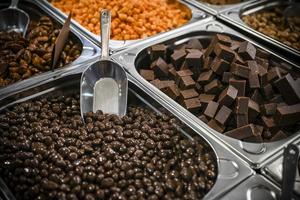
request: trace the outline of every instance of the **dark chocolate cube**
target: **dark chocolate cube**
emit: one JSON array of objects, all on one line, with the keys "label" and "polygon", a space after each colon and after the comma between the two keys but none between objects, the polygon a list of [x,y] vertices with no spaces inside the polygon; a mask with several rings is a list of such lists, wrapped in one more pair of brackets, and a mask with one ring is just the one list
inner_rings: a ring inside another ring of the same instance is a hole
[{"label": "dark chocolate cube", "polygon": [[250,42],[246,41],[245,41],[241,43],[238,52],[243,59],[246,60],[252,60],[250,59],[254,60],[256,55],[256,49]]}]

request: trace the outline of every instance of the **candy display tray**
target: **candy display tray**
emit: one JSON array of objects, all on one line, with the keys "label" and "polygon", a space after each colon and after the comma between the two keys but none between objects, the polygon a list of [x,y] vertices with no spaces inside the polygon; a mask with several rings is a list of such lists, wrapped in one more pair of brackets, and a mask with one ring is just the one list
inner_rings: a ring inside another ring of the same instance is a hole
[{"label": "candy display tray", "polygon": [[[70,35],[72,39],[81,44],[82,48],[81,55],[75,60],[71,63],[62,68],[56,69],[54,71],[50,71],[42,73],[21,81],[19,81],[10,85],[0,88],[0,97],[12,91],[16,91],[21,90],[25,87],[29,85],[53,78],[54,77],[59,76],[71,70],[73,70],[79,66],[79,64],[83,63],[95,58],[99,57],[100,53],[100,48],[95,45],[91,42],[85,37],[81,35],[73,26],[70,30]],[[36,1],[25,0],[20,2],[18,6],[25,11],[29,13],[29,15],[33,20],[43,15],[50,17],[53,21],[55,23],[61,26],[64,22],[64,19],[58,17],[52,12],[47,9]],[[9,6],[10,1],[1,1],[0,6],[1,10],[2,9]]]},{"label": "candy display tray", "polygon": [[295,70],[299,70],[297,65],[281,57],[275,53],[260,45],[252,40],[232,29],[224,25],[217,21],[213,20],[205,23],[195,23],[193,27],[178,34],[150,42],[146,42],[140,45],[135,46],[121,52],[116,53],[113,58],[122,64],[133,77],[142,83],[143,87],[153,91],[157,98],[164,100],[181,113],[192,121],[209,137],[214,137],[223,142],[231,148],[254,168],[260,168],[266,160],[283,147],[298,138],[299,138],[299,131],[286,139],[280,141],[269,143],[261,143],[259,144],[243,142],[239,140],[228,137],[215,131],[199,119],[161,91],[143,78],[138,72],[137,68],[137,63],[141,61],[147,52],[147,48],[153,45],[161,43],[171,43],[177,45],[179,45],[187,41],[192,38],[209,38],[216,33],[222,33],[231,35],[235,39],[237,38],[249,41],[256,46],[271,54],[274,61],[274,59],[292,66]]},{"label": "candy display tray", "polygon": [[[213,199],[218,198],[226,194],[230,190],[248,177],[252,175],[254,172],[244,161],[237,156],[227,147],[211,138],[207,138],[200,129],[187,119],[182,117],[178,112],[163,101],[154,98],[150,91],[146,89],[142,89],[140,83],[129,75],[128,74],[129,82],[129,92],[128,105],[132,105],[145,106],[152,110],[159,113],[162,108],[181,121],[183,125],[181,133],[185,136],[191,139],[193,135],[201,138],[203,142],[207,143],[211,147],[212,151],[215,155],[216,162],[218,167],[218,175],[215,183],[213,187],[204,199]],[[52,80],[30,86],[21,92],[9,95],[1,99],[0,100],[0,112],[5,112],[5,109],[9,107],[25,101],[31,99],[43,96],[48,96],[61,94],[65,95],[69,93],[79,92],[80,81],[81,73],[73,73],[75,74],[62,76]],[[13,195],[2,179],[0,182],[1,197],[5,197],[7,199],[13,199]]]},{"label": "candy display tray", "polygon": [[247,5],[241,5],[220,13],[219,18],[223,21],[232,25],[236,28],[241,30],[250,36],[254,36],[256,40],[271,48],[276,48],[281,55],[299,64],[300,51],[281,42],[254,29],[249,26],[242,20],[242,16],[251,14],[267,9],[274,7],[281,6],[287,6],[289,1],[273,1],[264,0],[260,1],[254,2]]}]

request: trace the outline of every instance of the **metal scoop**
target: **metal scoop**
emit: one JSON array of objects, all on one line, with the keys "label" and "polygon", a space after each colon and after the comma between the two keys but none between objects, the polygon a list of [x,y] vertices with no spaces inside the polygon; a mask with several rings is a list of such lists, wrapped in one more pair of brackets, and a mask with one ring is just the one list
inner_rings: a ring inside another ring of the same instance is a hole
[{"label": "metal scoop", "polygon": [[127,76],[123,68],[118,64],[112,61],[109,56],[109,41],[110,33],[111,15],[109,10],[102,10],[100,16],[101,14],[101,38],[102,54],[101,59],[90,66],[83,72],[81,79],[80,101],[81,107],[81,115],[83,119],[85,114],[90,111],[95,112],[98,110],[102,110],[105,113],[116,114],[122,116],[126,114],[127,104],[128,83]]},{"label": "metal scoop", "polygon": [[25,36],[29,22],[30,19],[28,14],[22,10],[18,8],[17,7],[18,1],[20,0],[12,0],[11,5],[7,8],[0,11],[0,20],[1,18],[0,25],[0,30],[2,31],[6,31],[10,32],[13,31],[22,33],[23,36],[26,37]]}]

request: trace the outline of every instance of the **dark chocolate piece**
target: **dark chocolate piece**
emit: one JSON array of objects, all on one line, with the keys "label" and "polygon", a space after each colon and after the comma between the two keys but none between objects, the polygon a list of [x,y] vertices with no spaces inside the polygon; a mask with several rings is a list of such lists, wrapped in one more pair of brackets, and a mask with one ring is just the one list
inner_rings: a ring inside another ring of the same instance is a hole
[{"label": "dark chocolate piece", "polygon": [[240,55],[235,52],[233,52],[235,56],[234,57],[232,61],[232,63],[235,63],[243,65],[245,64],[245,61],[239,56]]},{"label": "dark chocolate piece", "polygon": [[166,52],[167,50],[167,46],[163,44],[159,44],[151,46],[150,50],[150,54],[151,60],[155,60],[159,58],[160,57],[164,59],[165,59]]},{"label": "dark chocolate piece", "polygon": [[211,41],[204,54],[205,54],[206,58],[208,56],[214,56],[213,52],[215,47],[218,43],[226,46],[231,46],[231,38],[225,35],[220,34],[216,34],[212,40]]},{"label": "dark chocolate piece", "polygon": [[199,94],[194,90],[196,89],[186,89],[188,90],[184,90],[180,91],[180,97],[182,100],[186,99],[195,98],[193,97],[198,97]]},{"label": "dark chocolate piece", "polygon": [[264,86],[263,89],[264,94],[265,98],[269,100],[273,98],[274,96],[274,91],[271,84],[268,84]]},{"label": "dark chocolate piece", "polygon": [[239,49],[241,42],[239,41],[232,40],[231,45],[231,47],[230,47],[233,51],[237,51]]},{"label": "dark chocolate piece", "polygon": [[271,117],[262,116],[262,118],[261,116],[264,127],[268,129],[272,132],[274,132],[278,130],[279,129],[273,118]]},{"label": "dark chocolate piece", "polygon": [[187,44],[186,47],[188,49],[196,49],[200,50],[204,48],[203,47],[199,39],[190,39]]},{"label": "dark chocolate piece", "polygon": [[211,70],[203,72],[199,75],[199,76],[197,80],[197,82],[201,83],[202,84],[207,84],[212,81],[215,76],[214,75],[213,71]]},{"label": "dark chocolate piece", "polygon": [[222,106],[220,110],[218,112],[215,117],[215,120],[222,124],[223,125],[225,125],[228,121],[232,112],[232,110],[225,106]]},{"label": "dark chocolate piece", "polygon": [[176,70],[173,66],[171,69],[170,67],[168,72],[170,79],[171,77],[174,81],[176,78],[176,74],[177,76]]},{"label": "dark chocolate piece", "polygon": [[237,96],[239,97],[241,96],[245,96],[246,80],[242,80],[230,79],[229,82],[230,86],[231,85],[238,90]]},{"label": "dark chocolate piece", "polygon": [[187,54],[185,59],[187,67],[188,65],[188,67],[192,67],[199,68],[200,69],[202,62],[203,53],[200,51],[194,51],[192,52],[191,52]]},{"label": "dark chocolate piece", "polygon": [[149,82],[151,83],[151,84],[158,88],[159,88],[160,80],[159,79],[155,79]]},{"label": "dark chocolate piece", "polygon": [[189,89],[195,87],[195,82],[192,78],[191,76],[183,76],[185,77],[180,77],[179,86],[179,88],[184,89]]},{"label": "dark chocolate piece", "polygon": [[177,70],[180,69],[180,68],[182,65],[185,59],[186,53],[184,49],[180,49],[182,50],[174,50],[173,54],[171,56],[171,61],[174,66]]},{"label": "dark chocolate piece", "polygon": [[214,80],[204,86],[204,89],[205,93],[214,94],[219,94],[219,92],[220,92],[222,88],[222,84],[221,83],[218,79],[214,79]]},{"label": "dark chocolate piece", "polygon": [[232,63],[230,70],[231,73],[237,76],[248,79],[249,77],[250,72],[250,68],[246,66],[235,63]]},{"label": "dark chocolate piece", "polygon": [[248,106],[248,113],[249,121],[251,122],[255,121],[257,117],[260,113],[260,108],[258,104],[254,101],[251,99],[249,99]]},{"label": "dark chocolate piece", "polygon": [[238,51],[239,55],[245,60],[252,60],[250,59],[254,60],[255,58],[256,53],[256,49],[250,42],[246,41],[245,41],[241,43]]},{"label": "dark chocolate piece", "polygon": [[210,69],[211,64],[213,59],[210,57],[205,57],[203,63],[203,69]]},{"label": "dark chocolate piece", "polygon": [[237,114],[241,114],[248,115],[248,111],[249,99],[248,97],[238,97],[237,100],[236,108],[236,112]]},{"label": "dark chocolate piece", "polygon": [[300,102],[300,85],[294,80],[290,74],[287,74],[287,75],[278,80],[274,82],[274,84],[279,91],[281,93],[287,104],[292,105]]},{"label": "dark chocolate piece", "polygon": [[219,133],[223,133],[225,131],[226,127],[218,122],[214,119],[211,119],[207,124],[207,125],[216,131],[221,132]]},{"label": "dark chocolate piece", "polygon": [[168,75],[168,71],[169,69],[167,64],[163,59],[159,57],[159,58],[152,63],[150,67],[150,68],[155,71],[154,72],[156,77],[167,77]]},{"label": "dark chocolate piece", "polygon": [[268,116],[273,115],[276,113],[277,105],[276,103],[268,103],[263,105],[262,104],[261,109],[263,114]]},{"label": "dark chocolate piece", "polygon": [[198,117],[201,121],[207,124],[209,121],[205,115],[202,115]]},{"label": "dark chocolate piece", "polygon": [[229,71],[228,70],[230,66],[229,62],[226,61],[217,57],[214,57],[216,58],[212,61],[211,68],[215,73],[221,76],[222,76],[225,71]]},{"label": "dark chocolate piece", "polygon": [[250,72],[249,76],[248,80],[249,78],[249,88],[252,89],[258,89],[260,88],[260,84],[259,77],[257,73]]},{"label": "dark chocolate piece", "polygon": [[259,104],[261,104],[263,102],[263,98],[259,91],[259,90],[256,89],[256,91],[255,89],[251,96],[251,99]]},{"label": "dark chocolate piece", "polygon": [[210,101],[207,106],[204,112],[204,115],[208,116],[206,117],[214,118],[215,115],[218,109],[219,105],[219,103],[212,101]]},{"label": "dark chocolate piece", "polygon": [[218,101],[220,105],[224,105],[229,107],[234,101],[236,99],[238,91],[236,88],[230,85],[225,89],[223,90],[219,96],[219,97]]},{"label": "dark chocolate piece", "polygon": [[197,98],[190,98],[192,99],[187,99],[183,101],[183,106],[188,110],[191,112],[198,112],[200,110],[201,106],[200,100]]},{"label": "dark chocolate piece", "polygon": [[174,85],[176,84],[172,85],[166,88],[164,92],[164,93],[170,97],[171,98],[175,100],[179,97],[180,93],[180,91],[176,85]]},{"label": "dark chocolate piece", "polygon": [[237,127],[242,127],[248,125],[249,123],[249,121],[248,114],[237,114],[236,117],[236,127],[239,128]]},{"label": "dark chocolate piece", "polygon": [[227,46],[223,45],[219,43],[217,44],[216,44],[214,48],[214,52],[217,57],[222,58],[222,59],[227,61],[228,62],[232,62],[233,59],[235,55],[233,51]]},{"label": "dark chocolate piece", "polygon": [[207,94],[200,94],[199,97],[200,101],[203,106],[203,108],[206,108],[207,104],[211,101],[214,101],[215,97],[215,95]]},{"label": "dark chocolate piece", "polygon": [[287,138],[287,135],[281,130],[280,130],[273,136],[272,137],[270,140],[270,142],[278,141],[283,139]]},{"label": "dark chocolate piece", "polygon": [[267,80],[270,84],[271,83],[281,78],[282,78],[282,76],[279,68],[278,67],[274,67],[270,69],[267,74]]},{"label": "dark chocolate piece", "polygon": [[140,75],[145,79],[148,81],[151,81],[155,79],[154,71],[153,70],[149,70],[141,69],[140,71]]},{"label": "dark chocolate piece", "polygon": [[179,84],[180,78],[186,76],[192,76],[193,74],[193,72],[191,70],[187,69],[183,70],[181,70],[176,72],[176,75],[175,82]]},{"label": "dark chocolate piece", "polygon": [[257,135],[256,131],[255,133],[255,128],[253,124],[248,124],[248,125],[241,127],[235,129],[224,133],[224,135],[235,138],[236,139],[241,139],[239,140],[243,139],[248,138],[254,135]]},{"label": "dark chocolate piece", "polygon": [[277,124],[282,125],[280,126],[285,126],[294,124],[299,122],[300,120],[300,103],[298,104],[297,104],[289,106],[277,106],[276,112],[274,118]]},{"label": "dark chocolate piece", "polygon": [[229,81],[232,77],[233,79],[233,74],[230,72],[224,72],[222,78],[222,82],[225,83],[229,83]]}]

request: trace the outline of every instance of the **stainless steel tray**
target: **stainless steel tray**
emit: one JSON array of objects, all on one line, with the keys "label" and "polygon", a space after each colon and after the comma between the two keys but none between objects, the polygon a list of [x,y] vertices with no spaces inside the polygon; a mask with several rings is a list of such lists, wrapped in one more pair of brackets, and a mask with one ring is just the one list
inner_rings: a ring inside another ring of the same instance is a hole
[{"label": "stainless steel tray", "polygon": [[[282,170],[283,154],[283,150],[277,154],[272,157],[268,163],[262,169],[262,174],[263,174],[271,180],[275,182],[276,184],[280,186],[282,179]],[[295,193],[297,194],[300,199],[300,175],[298,171],[297,169],[297,171],[296,180],[294,188]],[[296,140],[298,141],[293,142],[293,144],[297,145],[300,150],[300,140]]]},{"label": "stainless steel tray", "polygon": [[186,117],[202,131],[208,136],[205,137],[213,137],[223,142],[231,148],[246,161],[251,164],[255,168],[260,168],[266,159],[282,148],[286,144],[300,137],[300,131],[288,138],[281,141],[270,143],[264,143],[258,144],[242,142],[239,140],[227,137],[215,131],[191,113],[176,102],[140,76],[136,69],[136,65],[147,51],[146,49],[152,45],[165,42],[168,43],[172,43],[176,42],[175,45],[185,42],[190,38],[206,38],[215,33],[226,33],[232,35],[233,38],[239,37],[238,38],[252,42],[256,46],[265,50],[273,55],[272,60],[276,59],[285,62],[299,70],[295,64],[288,61],[269,50],[263,47],[252,40],[232,29],[224,25],[217,21],[213,20],[205,23],[200,22],[194,24],[194,26],[181,32],[165,38],[158,39],[154,41],[150,41],[124,50],[113,55],[113,58],[122,64],[130,74],[146,88],[152,91],[156,99],[161,99],[178,111],[182,116]]},{"label": "stainless steel tray", "polygon": [[203,2],[200,0],[184,0],[203,10],[209,13],[210,14],[214,15],[218,15],[219,13],[227,10],[237,6],[247,5],[248,4],[256,1],[258,0],[243,0],[239,3],[234,4],[220,5],[208,4],[210,3]]},{"label": "stainless steel tray", "polygon": [[[187,137],[191,139],[191,135],[196,135],[202,138],[204,142],[208,143],[211,147],[215,155],[218,166],[218,175],[215,184],[209,193],[205,197],[205,199],[217,199],[251,175],[255,172],[242,160],[239,158],[230,150],[225,146],[211,138],[207,138],[205,134],[196,126],[187,119],[182,117],[179,113],[165,102],[160,99],[155,99],[150,90],[146,89],[140,89],[141,84],[134,79],[131,75],[128,75],[129,79],[129,100],[128,104],[145,106],[157,112],[159,108],[166,108],[166,110],[180,120],[188,128],[181,132]],[[20,102],[44,95],[47,95],[59,92],[67,93],[72,91],[79,92],[80,79],[81,73],[60,77],[54,80],[50,80],[46,82],[33,85],[25,90],[21,92],[9,95],[4,98],[0,99],[0,112],[6,108]],[[5,189],[5,184],[1,187],[2,183],[0,178],[0,191],[6,195],[3,196],[9,196],[8,188]]]},{"label": "stainless steel tray", "polygon": [[[59,76],[64,73],[75,68],[80,64],[96,58],[100,55],[100,48],[95,45],[89,41],[86,37],[80,35],[80,34],[75,28],[71,27],[71,31],[70,35],[77,41],[82,44],[82,52],[80,56],[75,60],[71,63],[62,68],[56,69],[53,71],[49,71],[29,78],[12,84],[4,87],[0,87],[0,97],[5,94],[12,90],[19,90],[25,87],[34,83],[37,83],[41,81],[49,79],[56,76]],[[22,0],[18,6],[22,9],[28,12],[30,16],[38,16],[45,15],[49,17],[56,23],[61,25],[64,23],[64,19],[57,17],[51,12],[39,4],[38,1]],[[1,9],[9,6],[10,1],[0,1],[0,7]]]},{"label": "stainless steel tray", "polygon": [[[225,196],[222,200],[242,199],[253,200],[276,200],[280,198],[281,191],[280,188],[268,180],[264,177],[256,174],[252,176],[245,181],[240,184],[226,195]],[[295,200],[298,198],[294,197],[291,199]]]},{"label": "stainless steel tray", "polygon": [[264,43],[272,48],[274,47],[277,48],[279,53],[289,59],[293,59],[295,62],[300,63],[299,59],[300,57],[300,51],[285,44],[262,33],[258,31],[257,31],[246,24],[245,24],[241,18],[244,15],[246,15],[257,12],[264,9],[273,7],[280,6],[288,5],[288,1],[280,1],[260,0],[262,1],[257,1],[247,5],[242,5],[220,13],[219,18],[246,32],[250,35],[255,37]]},{"label": "stainless steel tray", "polygon": [[[118,51],[123,49],[133,44],[139,43],[139,42],[153,38],[160,38],[165,36],[166,35],[170,35],[174,33],[179,32],[185,29],[188,29],[189,25],[194,22],[200,20],[205,19],[211,16],[202,11],[198,9],[194,6],[188,3],[183,0],[179,0],[179,2],[186,6],[190,9],[192,13],[192,17],[189,22],[188,22],[180,27],[173,29],[169,31],[157,34],[144,39],[130,40],[110,40],[110,44],[109,44],[111,51]],[[83,35],[90,39],[90,40],[94,42],[94,44],[99,45],[100,43],[100,35],[97,35],[91,32],[74,20],[72,20],[71,24],[78,29],[81,33]],[[39,0],[38,3],[54,14],[66,20],[67,16],[67,15],[57,8],[52,5],[51,3],[46,0]]]}]

